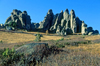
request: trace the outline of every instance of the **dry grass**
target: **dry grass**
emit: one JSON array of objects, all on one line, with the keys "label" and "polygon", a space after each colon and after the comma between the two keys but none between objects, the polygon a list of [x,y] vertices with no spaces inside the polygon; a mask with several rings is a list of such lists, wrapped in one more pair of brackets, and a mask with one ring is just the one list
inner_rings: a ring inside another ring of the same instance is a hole
[{"label": "dry grass", "polygon": [[85,40],[93,40],[100,39],[100,35],[94,35],[92,36],[87,36],[86,35]]},{"label": "dry grass", "polygon": [[[36,32],[26,32],[28,33],[32,33],[33,34],[29,34],[15,33],[5,32],[0,31],[0,40],[1,40],[6,43],[13,43],[26,42],[35,40],[35,37],[37,36],[31,35],[34,34],[38,33]],[[40,39],[43,40],[56,40],[61,38],[63,37],[57,36],[46,36],[42,35],[44,36]],[[41,33],[39,34],[43,34],[45,33]]]},{"label": "dry grass", "polygon": [[92,55],[99,54],[100,56],[100,43],[96,44],[84,44],[86,45],[82,44],[80,45],[76,47],[77,46],[66,47],[66,49],[76,50],[77,52],[81,50],[84,52],[84,51],[94,54]]},{"label": "dry grass", "polygon": [[[53,54],[47,57],[47,59],[45,58],[44,57],[42,65],[45,66],[100,66],[100,43],[97,43],[93,44],[81,44],[78,46],[69,46],[65,45],[65,48],[62,49],[66,51],[67,52],[62,52],[58,54],[54,55]],[[20,33],[16,33],[4,32],[0,31],[0,40],[1,40],[5,43],[15,43],[26,42],[35,40],[35,37],[37,37],[31,34],[36,34],[38,33],[36,32],[25,32],[27,33],[31,33],[29,34]],[[100,35],[89,36],[75,35],[70,35],[65,37],[64,36],[64,41],[72,41],[72,43],[74,39],[76,41],[80,39],[89,40],[93,40],[100,39]],[[57,40],[63,38],[60,36],[49,36],[53,34],[45,35],[45,33],[41,33],[40,31],[40,34],[43,34],[43,38],[42,36],[41,40]]]}]

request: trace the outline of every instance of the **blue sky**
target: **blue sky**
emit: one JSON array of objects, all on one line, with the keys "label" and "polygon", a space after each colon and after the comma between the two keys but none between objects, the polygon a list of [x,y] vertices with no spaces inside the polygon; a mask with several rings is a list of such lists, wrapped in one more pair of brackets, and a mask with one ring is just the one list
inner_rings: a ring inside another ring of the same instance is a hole
[{"label": "blue sky", "polygon": [[99,28],[100,22],[100,0],[0,0],[0,23],[3,23],[4,24],[6,20],[11,14],[11,11],[12,13],[13,9],[17,9],[22,11],[26,10],[31,17],[31,22],[39,22],[43,20],[47,13],[49,9],[52,9],[54,14],[62,12],[61,11],[61,10],[66,11],[64,10],[68,9],[70,13],[71,8],[72,9],[75,11],[76,17],[77,15],[80,19],[81,20],[85,22],[88,26],[89,28],[89,26],[93,27],[94,30],[97,30],[95,29],[99,30],[100,33],[100,26]]}]

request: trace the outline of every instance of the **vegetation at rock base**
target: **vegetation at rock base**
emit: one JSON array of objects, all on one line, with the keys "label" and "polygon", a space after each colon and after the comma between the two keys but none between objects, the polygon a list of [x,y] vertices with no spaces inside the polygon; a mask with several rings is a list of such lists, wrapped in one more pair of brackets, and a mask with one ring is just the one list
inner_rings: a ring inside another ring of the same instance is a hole
[{"label": "vegetation at rock base", "polygon": [[0,59],[2,59],[2,65],[6,66],[12,64],[17,63],[17,61],[19,61],[21,57],[24,57],[24,55],[20,53],[17,53],[16,55],[15,51],[14,46],[12,49],[6,48],[5,50],[5,48],[2,50],[0,50]]},{"label": "vegetation at rock base", "polygon": [[0,42],[1,43],[3,43],[2,39]]}]

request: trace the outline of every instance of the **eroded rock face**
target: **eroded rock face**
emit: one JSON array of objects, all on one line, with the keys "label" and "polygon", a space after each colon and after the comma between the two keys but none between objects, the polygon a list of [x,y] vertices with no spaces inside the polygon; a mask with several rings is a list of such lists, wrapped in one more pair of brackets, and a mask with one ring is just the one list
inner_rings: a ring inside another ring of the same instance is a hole
[{"label": "eroded rock face", "polygon": [[[76,16],[74,10],[71,10],[70,13],[70,15],[68,9],[67,9],[63,12],[62,10],[61,13],[57,13],[57,14],[53,16],[52,11],[48,11],[49,15],[48,17],[48,13],[46,16],[44,20],[44,22],[43,20],[40,24],[40,28],[45,28],[43,29],[48,30],[54,33],[57,33],[59,35],[66,35],[76,33],[82,33],[82,35],[88,35],[89,32],[93,32],[94,33],[93,31],[95,31],[91,28],[93,27],[86,27],[88,26],[77,17]],[[52,17],[50,20],[49,18],[51,13]]]},{"label": "eroded rock face", "polygon": [[[57,20],[53,23],[55,23],[50,29],[50,31],[55,30],[55,31],[58,35],[60,33],[62,35],[66,35],[70,33],[70,34],[78,32],[77,31],[77,23],[76,22],[74,10],[71,10],[70,15],[68,9],[67,9],[63,12],[62,10],[60,14],[58,14],[58,17],[60,16],[60,18],[55,19]],[[59,29],[60,32],[58,32],[57,26],[60,25],[61,27],[60,31]],[[70,27],[70,32],[66,32],[69,30]]]},{"label": "eroded rock face", "polygon": [[43,29],[43,31],[44,33],[47,29],[49,32],[56,33],[59,35],[67,35],[77,33],[82,33],[82,35],[87,35],[91,32],[94,34],[99,34],[99,31],[94,31],[92,27],[87,27],[87,26],[84,22],[84,21],[82,22],[77,16],[76,18],[75,11],[73,10],[71,10],[69,14],[69,10],[67,9],[63,12],[62,10],[61,12],[54,15],[52,9],[50,9],[47,13],[47,14],[44,19],[44,20],[39,23],[32,23],[31,25],[31,20],[29,15],[28,15],[26,11],[21,12],[20,10],[14,9],[13,12],[12,12],[10,17],[8,17],[5,24],[8,24],[14,21],[15,22],[17,23],[17,28],[31,30],[29,29],[34,30],[38,28]]},{"label": "eroded rock face", "polygon": [[24,29],[28,29],[29,31],[31,23],[31,19],[29,15],[28,15],[26,11],[21,12],[20,10],[14,9],[13,12],[12,12],[10,17],[8,17],[5,23],[5,24],[9,24],[11,22],[16,22],[17,24],[17,28]]},{"label": "eroded rock face", "polygon": [[84,35],[98,35],[99,33],[99,31],[97,30],[93,30],[93,28],[91,27],[87,27],[87,26],[84,22],[83,20],[82,22],[82,28],[81,26],[82,30],[81,32],[83,36]]},{"label": "eroded rock face", "polygon": [[87,30],[87,26],[84,22],[83,20],[82,22],[82,32],[81,30],[82,35],[87,35],[88,34]]},{"label": "eroded rock face", "polygon": [[40,22],[40,24],[39,28],[46,30],[50,29],[52,23],[53,17],[54,16],[52,10],[50,9],[42,22]]},{"label": "eroded rock face", "polygon": [[41,24],[37,23],[31,23],[31,30],[34,30],[40,27],[38,26]]}]

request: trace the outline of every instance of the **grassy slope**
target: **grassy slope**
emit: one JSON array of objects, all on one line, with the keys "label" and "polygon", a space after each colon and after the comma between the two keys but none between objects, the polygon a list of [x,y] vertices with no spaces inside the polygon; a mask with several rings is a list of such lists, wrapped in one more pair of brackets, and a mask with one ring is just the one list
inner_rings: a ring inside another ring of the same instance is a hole
[{"label": "grassy slope", "polygon": [[[61,52],[63,53],[59,54],[55,55],[57,56],[50,55],[52,56],[48,57],[49,59],[47,63],[44,63],[41,65],[46,66],[52,64],[51,66],[59,66],[59,64],[61,65],[62,63],[62,66],[64,66],[64,64],[67,65],[65,64],[69,64],[69,66],[76,66],[74,65],[79,66],[83,64],[84,63],[80,60],[83,60],[84,62],[86,64],[82,66],[84,66],[88,65],[92,66],[96,66],[100,59],[97,59],[100,57],[100,43],[95,43],[93,44],[82,44],[78,46],[72,46],[68,47],[70,46],[64,46],[66,47],[62,49],[67,50],[68,50],[68,53]],[[4,41],[3,42],[3,43],[7,43],[7,44],[12,43],[16,43],[25,42],[32,41],[36,38],[34,37],[36,36],[32,35],[33,33],[35,34],[38,32],[28,32],[26,33],[30,33],[32,34],[28,34],[16,33],[4,32],[0,31],[0,40]],[[64,41],[72,41],[72,43],[75,39],[75,41],[80,39],[89,40],[95,40],[100,39],[100,35],[90,36],[72,35],[74,36],[71,35],[69,36],[64,37]],[[55,36],[43,35],[44,36],[40,39],[43,41],[44,40],[57,40],[63,38],[60,36]],[[6,44],[4,47],[8,47]],[[42,33],[40,34],[44,34],[46,33]],[[84,61],[88,61],[89,62],[86,62]],[[99,57],[96,56],[98,56],[99,54]],[[52,61],[54,62],[49,62]],[[86,54],[86,58],[85,56]]]}]

